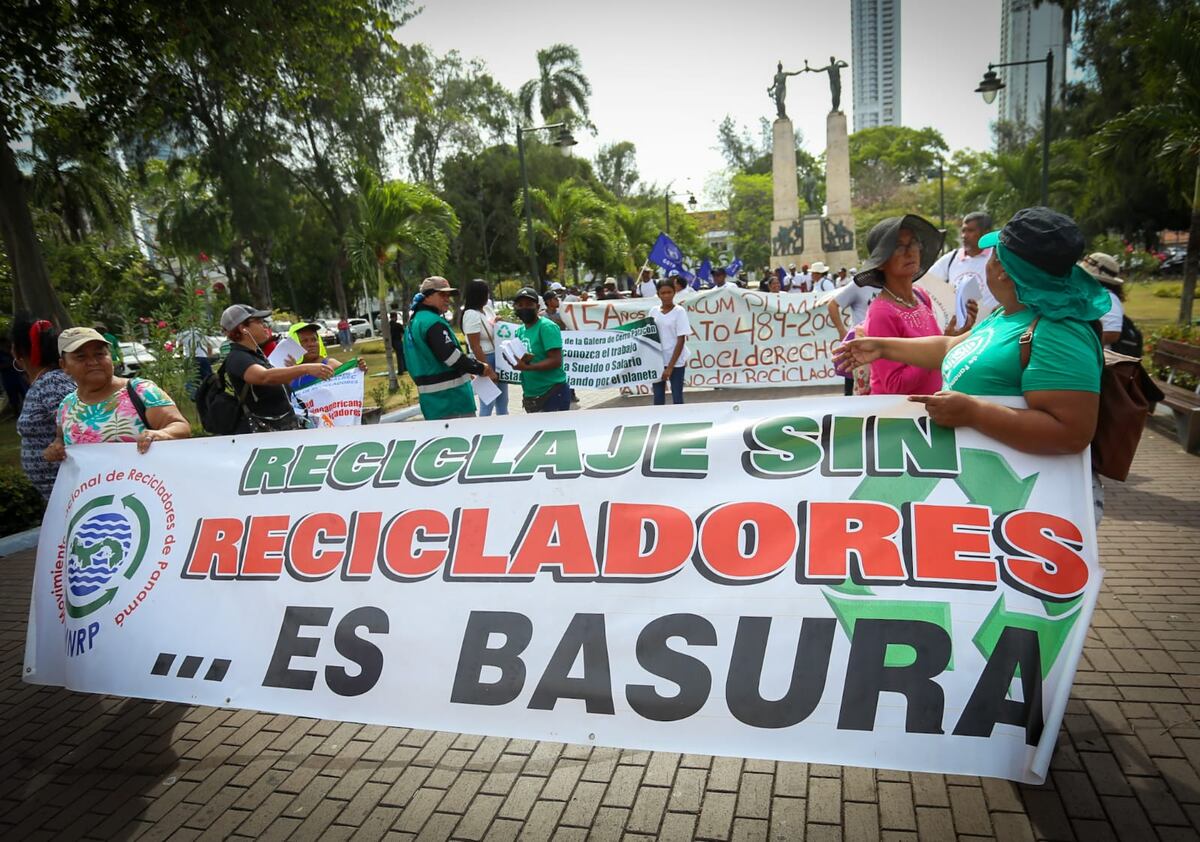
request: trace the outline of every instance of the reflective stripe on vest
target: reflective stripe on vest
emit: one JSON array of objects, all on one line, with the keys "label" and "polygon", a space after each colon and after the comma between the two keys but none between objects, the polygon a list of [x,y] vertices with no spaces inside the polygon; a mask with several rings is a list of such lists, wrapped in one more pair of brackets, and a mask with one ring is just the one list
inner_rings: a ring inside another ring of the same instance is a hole
[{"label": "reflective stripe on vest", "polygon": [[468,374],[463,374],[453,379],[440,382],[426,384],[416,383],[417,390],[419,394],[428,394],[440,392],[470,384],[472,377]]}]

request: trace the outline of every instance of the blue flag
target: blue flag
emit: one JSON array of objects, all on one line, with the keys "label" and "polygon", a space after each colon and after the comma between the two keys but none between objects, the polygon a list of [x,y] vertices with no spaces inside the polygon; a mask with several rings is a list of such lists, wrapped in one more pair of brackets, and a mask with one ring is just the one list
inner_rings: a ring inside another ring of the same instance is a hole
[{"label": "blue flag", "polygon": [[727,268],[727,275],[732,278],[736,278],[738,274],[742,269],[744,265],[743,261],[740,259],[734,259]]},{"label": "blue flag", "polygon": [[705,259],[701,264],[696,274],[698,278],[703,281],[708,281],[711,276],[712,265],[710,260]]},{"label": "blue flag", "polygon": [[661,233],[651,250],[648,259],[665,270],[684,270],[684,259],[681,251],[675,243],[665,233]]}]

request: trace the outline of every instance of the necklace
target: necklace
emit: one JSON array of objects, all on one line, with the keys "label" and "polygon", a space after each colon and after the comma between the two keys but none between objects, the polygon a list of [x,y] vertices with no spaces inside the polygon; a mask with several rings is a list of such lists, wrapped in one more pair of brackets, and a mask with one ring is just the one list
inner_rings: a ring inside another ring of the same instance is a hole
[{"label": "necklace", "polygon": [[914,300],[910,300],[902,298],[887,287],[883,287],[884,292],[888,293],[896,302],[907,308],[913,309],[917,307],[917,302]]}]

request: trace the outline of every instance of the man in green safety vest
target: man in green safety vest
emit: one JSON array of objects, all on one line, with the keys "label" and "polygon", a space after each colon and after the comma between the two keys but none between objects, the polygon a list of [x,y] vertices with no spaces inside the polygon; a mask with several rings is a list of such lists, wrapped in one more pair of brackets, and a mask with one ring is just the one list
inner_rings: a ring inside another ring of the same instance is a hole
[{"label": "man in green safety vest", "polygon": [[497,376],[489,364],[472,358],[465,353],[444,315],[449,310],[451,299],[457,292],[445,278],[435,276],[424,279],[414,301],[413,311],[404,332],[403,343],[408,370],[417,388],[420,406],[425,419],[430,420],[476,416],[475,394],[471,384],[472,375],[481,375],[496,381]]}]

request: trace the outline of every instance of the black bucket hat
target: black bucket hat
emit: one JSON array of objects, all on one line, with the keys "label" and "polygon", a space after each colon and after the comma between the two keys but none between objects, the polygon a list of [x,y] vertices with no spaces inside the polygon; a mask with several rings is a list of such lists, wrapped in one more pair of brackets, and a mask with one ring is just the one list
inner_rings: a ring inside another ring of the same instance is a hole
[{"label": "black bucket hat", "polygon": [[926,219],[914,214],[907,215],[886,218],[873,227],[866,238],[870,255],[854,278],[854,282],[861,287],[884,287],[884,277],[881,268],[895,251],[900,229],[908,229],[921,245],[920,270],[914,280],[925,274],[941,254],[945,235]]},{"label": "black bucket hat", "polygon": [[995,247],[998,260],[1016,287],[1018,300],[1028,308],[1051,320],[1074,319],[1091,322],[1110,310],[1111,302],[1108,294],[1093,275],[1077,263],[1086,247],[1085,237],[1073,219],[1047,207],[1030,207],[1017,212],[1001,231],[987,233],[978,240],[980,248]]}]

